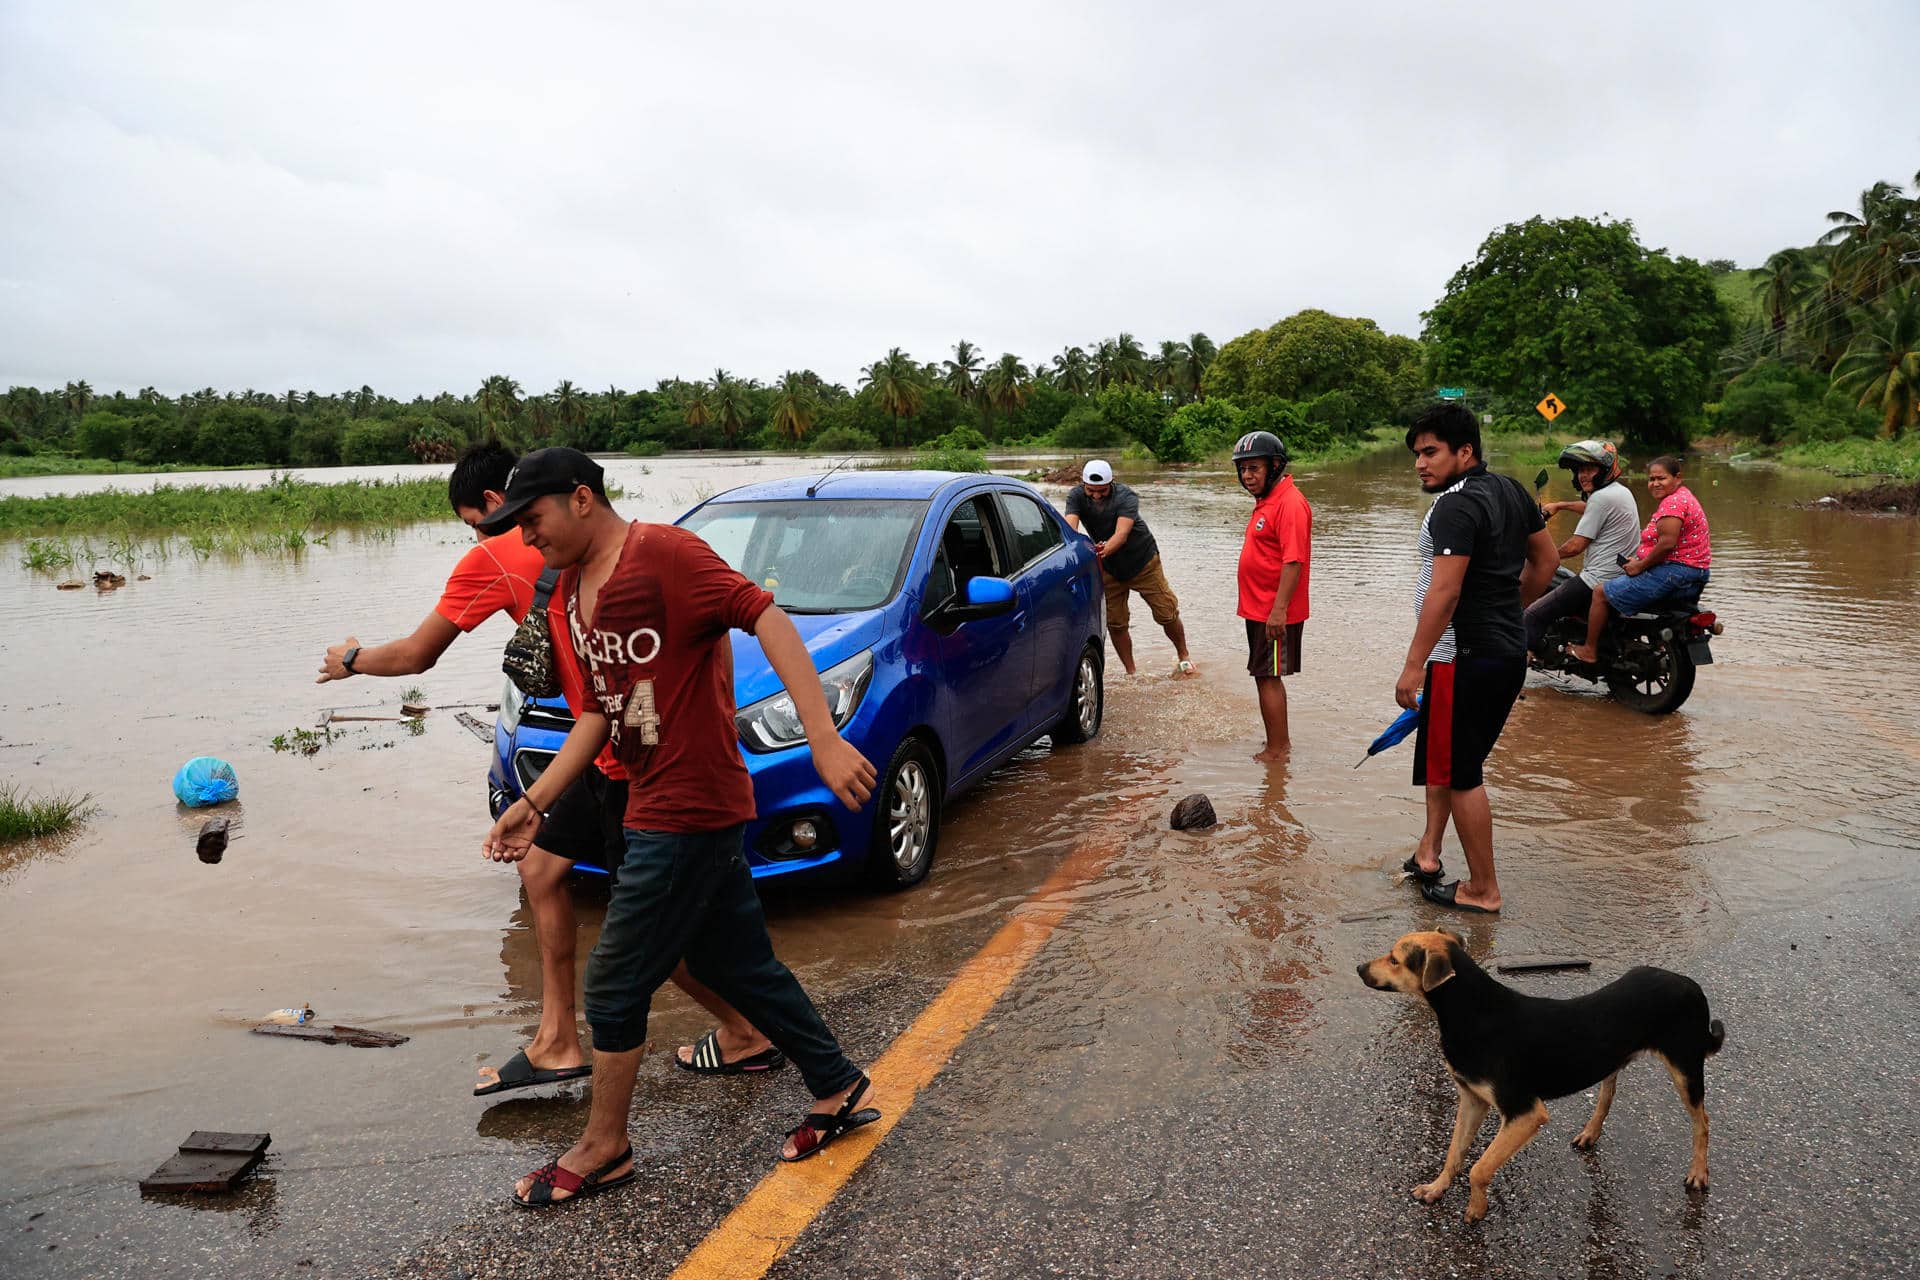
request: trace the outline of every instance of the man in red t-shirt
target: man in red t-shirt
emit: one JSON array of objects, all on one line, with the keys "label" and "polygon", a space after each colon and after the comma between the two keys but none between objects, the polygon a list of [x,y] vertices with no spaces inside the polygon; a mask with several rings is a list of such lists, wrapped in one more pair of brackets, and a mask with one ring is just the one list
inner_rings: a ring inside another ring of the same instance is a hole
[{"label": "man in red t-shirt", "polygon": [[1303,629],[1308,616],[1311,542],[1311,508],[1285,470],[1290,458],[1283,442],[1269,431],[1248,432],[1236,443],[1233,458],[1241,485],[1256,500],[1244,536],[1238,567],[1239,615],[1245,621],[1249,652],[1248,672],[1255,677],[1266,742],[1254,759],[1275,762],[1291,750],[1284,676],[1300,672]]},{"label": "man in red t-shirt", "polygon": [[850,1130],[878,1119],[870,1080],[846,1058],[794,976],[776,959],[743,851],[744,825],[755,815],[752,785],[738,746],[728,633],[735,628],[753,633],[796,707],[818,775],[850,811],[867,804],[874,788],[875,768],[836,731],[813,661],[788,616],[693,533],[674,526],[624,522],[610,507],[599,465],[575,450],[549,447],[522,458],[507,482],[506,501],[485,525],[496,530],[512,522],[562,575],[558,588],[578,652],[586,659],[595,706],[583,710],[556,760],[495,823],[482,846],[488,856],[514,858],[528,846],[550,804],[610,740],[631,781],[625,819],[626,851],[585,977],[586,1013],[593,1034],[596,1083],[586,1131],[571,1149],[516,1184],[515,1199],[526,1208],[545,1207],[629,1181],[635,1174],[628,1124],[652,994],[683,958],[689,970],[747,1015],[798,1067],[817,1104],[788,1135],[781,1159],[806,1159]]},{"label": "man in red t-shirt", "polygon": [[[580,1078],[592,1074],[577,1032],[575,993],[577,919],[567,882],[575,860],[588,857],[615,867],[625,852],[620,822],[627,794],[626,774],[610,747],[555,804],[518,870],[527,894],[542,968],[541,1020],[531,1042],[498,1067],[482,1066],[476,1095]],[[455,639],[502,611],[518,623],[530,612],[544,566],[541,555],[514,532],[488,537],[479,526],[500,504],[516,456],[495,443],[473,445],[460,456],[449,479],[449,499],[457,516],[475,532],[478,543],[460,558],[435,608],[408,637],[364,647],[353,636],[328,649],[317,683],[355,675],[405,676],[430,670]],[[729,1005],[686,974],[683,965],[673,980],[717,1017],[719,1025],[697,1044],[678,1048],[679,1065],[700,1074],[733,1074],[771,1070],[782,1065],[785,1058]],[[550,624],[555,670],[565,703],[576,715],[585,703],[584,677],[561,611],[552,607]]]}]

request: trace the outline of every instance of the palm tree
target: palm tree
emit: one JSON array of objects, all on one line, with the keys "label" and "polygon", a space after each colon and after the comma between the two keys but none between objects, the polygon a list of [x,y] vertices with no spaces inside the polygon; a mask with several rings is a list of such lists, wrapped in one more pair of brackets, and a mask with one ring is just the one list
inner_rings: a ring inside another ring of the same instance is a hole
[{"label": "palm tree", "polygon": [[1120,381],[1118,345],[1111,339],[1103,339],[1096,343],[1091,357],[1092,381],[1095,390],[1104,390]]},{"label": "palm tree", "polygon": [[478,393],[482,420],[491,435],[502,439],[521,412],[520,385],[514,380],[504,375],[493,375],[484,379]]},{"label": "palm tree", "polygon": [[1148,381],[1148,360],[1145,350],[1132,334],[1121,332],[1114,343],[1115,350],[1114,361],[1117,380],[1129,385],[1138,385]]},{"label": "palm tree", "polygon": [[551,394],[552,409],[562,428],[567,434],[568,444],[577,441],[587,419],[588,409],[585,398],[570,380],[562,380]]},{"label": "palm tree", "polygon": [[1858,213],[1840,209],[1826,215],[1833,227],[1819,239],[1819,244],[1835,246],[1834,271],[1857,303],[1871,303],[1900,276],[1901,257],[1920,246],[1920,227],[1916,227],[1916,201],[1907,199],[1898,183],[1879,181],[1861,193]]},{"label": "palm tree", "polygon": [[862,370],[862,389],[872,391],[879,406],[893,421],[892,443],[900,443],[900,419],[917,415],[924,403],[924,390],[920,377],[920,371],[911,358],[898,347],[894,347],[880,360]]},{"label": "palm tree", "polygon": [[683,422],[695,432],[696,444],[703,443],[698,433],[712,421],[711,398],[709,388],[703,383],[696,383],[684,384],[680,392]]},{"label": "palm tree", "polygon": [[817,391],[818,378],[809,371],[799,372],[789,370],[785,373],[775,392],[771,420],[775,432],[798,443],[804,440],[816,420],[819,410]]},{"label": "palm tree", "polygon": [[733,444],[744,428],[750,405],[747,396],[748,386],[722,369],[716,369],[713,380],[713,413],[728,445]]},{"label": "palm tree", "polygon": [[84,379],[76,382],[72,381],[66,384],[64,395],[65,405],[72,417],[76,419],[84,415],[94,396],[90,386]]},{"label": "palm tree", "polygon": [[1055,357],[1052,361],[1054,386],[1063,391],[1078,396],[1087,396],[1094,387],[1094,373],[1085,350],[1078,346],[1071,346]]},{"label": "palm tree", "polygon": [[1205,375],[1217,354],[1217,348],[1211,339],[1203,332],[1196,332],[1189,337],[1183,345],[1186,358],[1181,380],[1183,390],[1193,400],[1204,399],[1203,383]]},{"label": "palm tree", "polygon": [[1149,385],[1157,390],[1175,395],[1178,399],[1184,399],[1182,377],[1186,356],[1184,344],[1174,340],[1163,340],[1156,355],[1151,357],[1149,365]]},{"label": "palm tree", "polygon": [[974,403],[979,392],[978,381],[983,360],[976,348],[969,341],[961,340],[954,348],[954,358],[944,362],[942,383],[965,403]]},{"label": "palm tree", "polygon": [[1832,387],[1855,398],[1858,405],[1873,408],[1882,414],[1882,435],[1889,438],[1915,425],[1920,406],[1920,292],[1908,285],[1891,293],[1874,313],[1856,312],[1856,335],[1834,368]]},{"label": "palm tree", "polygon": [[1029,394],[1031,374],[1026,364],[1012,353],[1006,353],[986,371],[981,387],[985,402],[993,409],[1010,416],[1025,402]]},{"label": "palm tree", "polygon": [[1798,249],[1785,249],[1773,254],[1762,267],[1750,270],[1747,274],[1771,329],[1777,357],[1783,350],[1789,316],[1798,311],[1819,284],[1804,254]]}]

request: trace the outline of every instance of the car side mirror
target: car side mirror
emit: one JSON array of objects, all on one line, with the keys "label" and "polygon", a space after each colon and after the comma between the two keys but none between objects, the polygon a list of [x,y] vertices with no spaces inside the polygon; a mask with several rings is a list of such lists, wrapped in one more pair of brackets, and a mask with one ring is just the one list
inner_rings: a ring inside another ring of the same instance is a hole
[{"label": "car side mirror", "polygon": [[930,619],[947,630],[969,621],[1005,614],[1015,608],[1016,594],[1013,584],[1008,579],[986,576],[976,576],[967,581],[962,591],[937,608]]}]

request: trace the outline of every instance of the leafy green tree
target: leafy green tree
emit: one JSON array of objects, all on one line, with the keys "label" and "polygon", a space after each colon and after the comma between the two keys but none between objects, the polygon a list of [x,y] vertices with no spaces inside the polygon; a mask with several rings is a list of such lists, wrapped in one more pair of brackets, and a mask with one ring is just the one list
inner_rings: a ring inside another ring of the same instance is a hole
[{"label": "leafy green tree", "polygon": [[478,393],[482,421],[488,432],[496,438],[505,439],[510,438],[521,412],[520,385],[514,380],[504,375],[491,375],[484,380]]},{"label": "leafy green tree", "polygon": [[1530,403],[1551,391],[1575,414],[1561,429],[1657,444],[1683,443],[1698,421],[1716,357],[1732,334],[1732,320],[1716,293],[1711,274],[1696,262],[1640,246],[1630,221],[1535,218],[1497,230],[1482,244],[1475,260],[1459,269],[1426,319],[1425,335],[1434,374],[1444,382],[1466,383]]},{"label": "leafy green tree", "polygon": [[[1838,210],[1826,215],[1831,227],[1819,243],[1835,246],[1834,275],[1857,303],[1871,303],[1905,277],[1903,258],[1920,249],[1920,203],[1906,197],[1898,184],[1881,180],[1860,194],[1858,211]],[[1920,175],[1916,175],[1916,186],[1920,188]]]},{"label": "leafy green tree", "polygon": [[961,340],[954,348],[954,358],[944,361],[942,383],[965,403],[976,403],[983,360],[976,348],[969,341]]},{"label": "leafy green tree", "polygon": [[806,374],[790,370],[786,372],[775,391],[770,425],[778,435],[797,444],[803,442],[818,416],[820,407],[815,378],[811,383]]},{"label": "leafy green tree", "polygon": [[993,410],[1010,417],[1027,398],[1032,375],[1025,363],[1012,353],[1005,353],[985,373],[980,389],[983,402]]},{"label": "leafy green tree", "polygon": [[1880,307],[1857,318],[1857,334],[1833,370],[1833,389],[1853,397],[1858,406],[1875,409],[1881,415],[1881,434],[1890,438],[1914,426],[1920,407],[1920,292],[1911,287],[1904,287],[1888,295]]},{"label": "leafy green tree", "polygon": [[1082,397],[1089,395],[1095,388],[1095,372],[1085,350],[1078,346],[1070,346],[1052,360],[1053,386],[1069,394]]},{"label": "leafy green tree", "polygon": [[1162,449],[1178,449],[1166,436],[1173,407],[1161,396],[1138,385],[1116,384],[1099,393],[1092,402],[1104,420],[1126,436],[1138,441],[1158,457],[1167,458]]},{"label": "leafy green tree", "polygon": [[889,437],[889,443],[901,443],[900,420],[918,415],[925,401],[926,391],[918,366],[899,347],[890,349],[886,357],[865,368],[862,373],[862,388],[892,422],[893,429]]},{"label": "leafy green tree", "polygon": [[128,419],[115,412],[99,411],[88,413],[82,417],[74,433],[75,451],[82,457],[122,460],[129,456],[131,425]]}]

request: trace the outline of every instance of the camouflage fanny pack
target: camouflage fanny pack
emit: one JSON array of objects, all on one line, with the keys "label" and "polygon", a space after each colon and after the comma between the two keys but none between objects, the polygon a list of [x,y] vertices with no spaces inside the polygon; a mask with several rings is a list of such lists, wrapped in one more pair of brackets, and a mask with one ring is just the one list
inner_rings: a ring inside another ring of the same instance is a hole
[{"label": "camouflage fanny pack", "polygon": [[516,687],[530,697],[554,697],[561,693],[554,662],[554,656],[547,606],[558,579],[558,570],[546,568],[537,581],[532,605],[505,647],[502,664],[503,670]]}]

